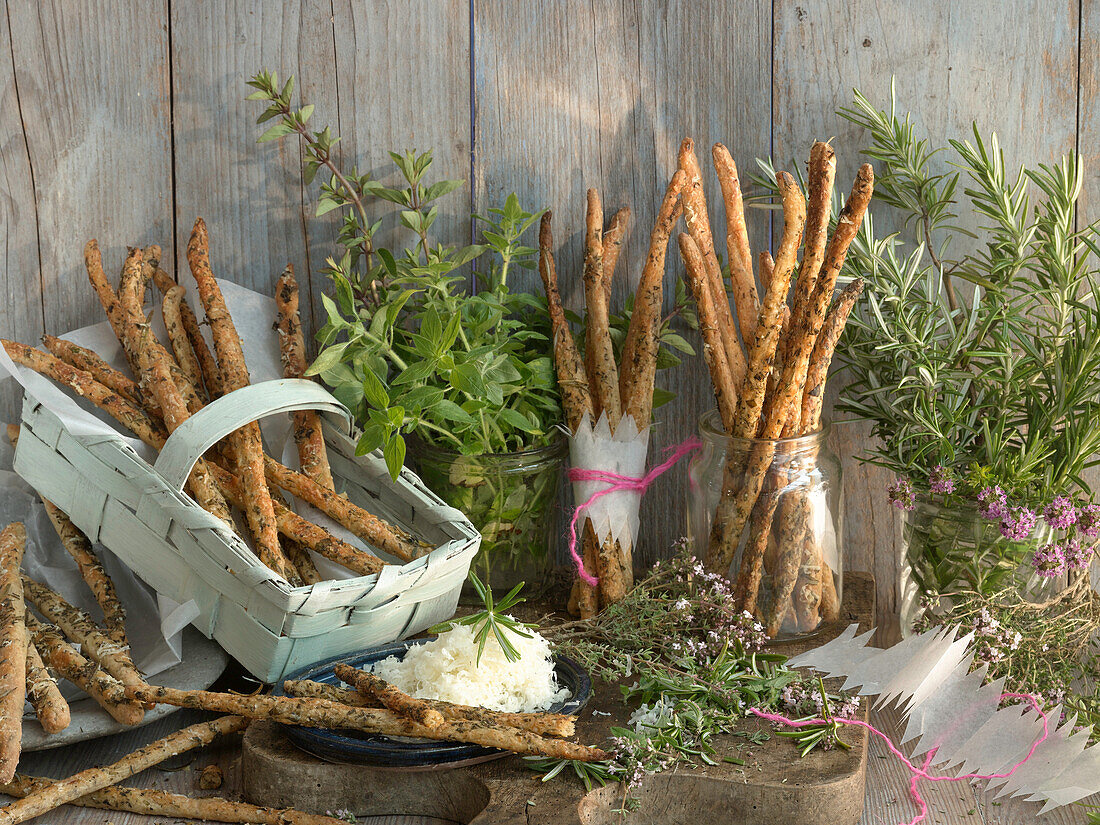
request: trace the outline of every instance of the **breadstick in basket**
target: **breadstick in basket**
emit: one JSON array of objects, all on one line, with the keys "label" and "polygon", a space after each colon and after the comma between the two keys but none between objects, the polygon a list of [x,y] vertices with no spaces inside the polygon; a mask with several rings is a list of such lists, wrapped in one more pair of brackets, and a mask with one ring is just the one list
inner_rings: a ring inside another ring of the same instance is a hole
[{"label": "breadstick in basket", "polygon": [[[206,315],[211,327],[223,390],[227,392],[247,386],[250,382],[241,342],[210,267],[208,238],[205,222],[199,217],[188,241],[187,257]],[[280,547],[274,507],[264,473],[264,457],[259,427],[256,422],[250,422],[231,435],[237,454],[237,473],[243,485],[245,515],[261,558],[270,568],[282,574],[285,568],[285,558]]]},{"label": "breadstick in basket", "polygon": [[[277,310],[275,327],[278,334],[285,378],[302,378],[306,371],[305,344],[300,320],[298,287],[292,265],[288,264],[276,284],[275,299]],[[293,433],[299,458],[300,471],[323,487],[333,491],[334,486],[318,413],[312,409],[293,412]]]}]

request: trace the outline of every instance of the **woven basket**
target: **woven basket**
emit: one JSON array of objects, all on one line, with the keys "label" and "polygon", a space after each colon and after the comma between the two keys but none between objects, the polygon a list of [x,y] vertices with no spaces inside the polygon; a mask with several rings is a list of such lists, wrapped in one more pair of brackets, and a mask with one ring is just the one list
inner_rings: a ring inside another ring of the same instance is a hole
[{"label": "woven basket", "polygon": [[[406,470],[392,483],[380,451],[356,457],[356,440],[348,410],[318,384],[301,380],[274,380],[240,389],[212,402],[173,433],[152,466],[119,437],[71,434],[55,414],[27,394],[24,398],[21,433],[14,461],[15,470],[39,493],[59,506],[89,538],[107,547],[159,593],[181,603],[194,600],[201,614],[192,624],[221,645],[259,679],[273,683],[293,671],[336,656],[404,638],[452,616],[470,565],[480,543],[480,535],[464,516],[427,489],[416,475]],[[375,550],[388,564],[380,574],[293,587],[261,563],[244,541],[182,491],[193,464],[212,444],[252,420],[300,409],[320,410],[335,486],[357,504],[436,548],[426,555],[406,564]]]}]

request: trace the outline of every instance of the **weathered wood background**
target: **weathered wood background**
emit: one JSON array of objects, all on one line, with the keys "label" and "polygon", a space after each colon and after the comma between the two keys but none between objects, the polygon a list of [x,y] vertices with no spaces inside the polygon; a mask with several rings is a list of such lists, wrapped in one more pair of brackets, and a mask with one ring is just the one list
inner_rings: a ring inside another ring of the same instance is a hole
[{"label": "weathered wood background", "polygon": [[[929,0],[696,0],[692,2],[440,0],[401,2],[324,0],[5,0],[0,15],[0,334],[29,342],[100,318],[80,263],[85,239],[97,236],[108,260],[120,265],[126,245],[160,242],[185,273],[184,242],[196,215],[209,223],[218,273],[266,291],[289,259],[313,296],[306,323],[316,323],[324,259],[334,248],[334,222],[313,217],[314,189],[302,184],[296,142],[256,145],[258,104],[245,102],[244,78],[264,67],[296,75],[302,98],[315,105],[314,124],[330,123],[341,136],[340,161],[385,173],[388,149],[434,148],[438,174],[466,178],[471,185],[452,199],[447,241],[466,242],[471,228],[459,214],[492,206],[514,190],[528,207],[553,207],[567,297],[577,303],[584,189],[599,186],[608,207],[631,204],[637,219],[619,267],[636,281],[659,197],[674,166],[678,141],[690,134],[704,152],[715,140],[725,142],[744,171],[761,155],[801,163],[813,139],[835,138],[843,187],[850,181],[864,137],[834,113],[858,87],[884,106],[895,74],[899,99],[934,141],[967,132],[971,119],[998,131],[1010,162],[1049,162],[1077,146],[1091,163],[1100,122],[1090,114],[1098,89],[1100,5],[1092,0],[973,0],[967,4]],[[888,478],[855,460],[867,437],[863,425],[836,425],[831,442],[846,466],[847,564],[876,573],[883,620],[893,614],[897,523],[883,495]],[[661,411],[656,448],[681,440],[713,401],[702,359],[663,379],[679,398]],[[645,505],[642,561],[653,560],[683,531],[685,477],[682,467],[656,484]],[[758,250],[768,236],[767,213],[754,214],[752,240]],[[1100,194],[1095,174],[1089,174],[1085,202],[1092,208]],[[18,408],[9,389],[0,410],[9,419]],[[668,282],[682,274],[678,256],[672,254]]]}]

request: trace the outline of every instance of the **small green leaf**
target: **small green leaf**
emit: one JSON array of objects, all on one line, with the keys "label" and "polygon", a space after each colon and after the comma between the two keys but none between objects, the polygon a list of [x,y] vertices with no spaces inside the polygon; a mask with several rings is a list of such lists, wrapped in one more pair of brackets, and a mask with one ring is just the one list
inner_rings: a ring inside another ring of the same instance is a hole
[{"label": "small green leaf", "polygon": [[406,445],[404,439],[398,435],[394,435],[385,445],[384,450],[384,458],[391,477],[394,481],[397,479],[403,466],[406,453]]}]

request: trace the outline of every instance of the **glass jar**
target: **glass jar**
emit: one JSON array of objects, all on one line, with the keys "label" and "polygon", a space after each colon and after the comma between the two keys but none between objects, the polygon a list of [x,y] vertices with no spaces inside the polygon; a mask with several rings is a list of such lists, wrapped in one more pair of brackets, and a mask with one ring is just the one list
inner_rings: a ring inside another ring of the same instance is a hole
[{"label": "glass jar", "polygon": [[518,452],[465,456],[411,440],[409,454],[418,473],[428,487],[450,505],[462,511],[482,534],[482,543],[470,569],[496,589],[507,589],[522,581],[528,583],[528,590],[547,580],[554,563],[556,528],[556,503],[563,460],[568,450],[568,441],[558,434],[547,446]]},{"label": "glass jar", "polygon": [[[712,530],[718,508],[730,508],[750,490],[760,489],[740,537],[726,537],[726,541],[737,546],[729,568],[723,570],[736,585],[735,592],[744,596],[744,606],[758,616],[772,638],[793,638],[815,633],[823,624],[839,618],[843,577],[843,492],[840,463],[826,446],[827,428],[809,435],[770,441],[727,436],[716,409],[702,415],[699,426],[703,447],[689,468],[688,529],[700,557],[707,557],[721,542],[720,530]],[[763,470],[749,473],[754,464]]]},{"label": "glass jar", "polygon": [[1051,540],[1053,530],[1040,518],[1026,540],[1008,539],[1001,534],[999,522],[982,517],[973,503],[942,503],[925,496],[918,496],[913,510],[905,512],[899,571],[898,594],[902,635],[909,635],[926,609],[938,614],[952,607],[951,594],[966,591],[990,594],[1009,586],[1019,587],[1024,597],[1037,602],[1047,599],[1066,582],[1064,578],[1044,578],[1037,575],[1030,562],[1036,550]]}]

